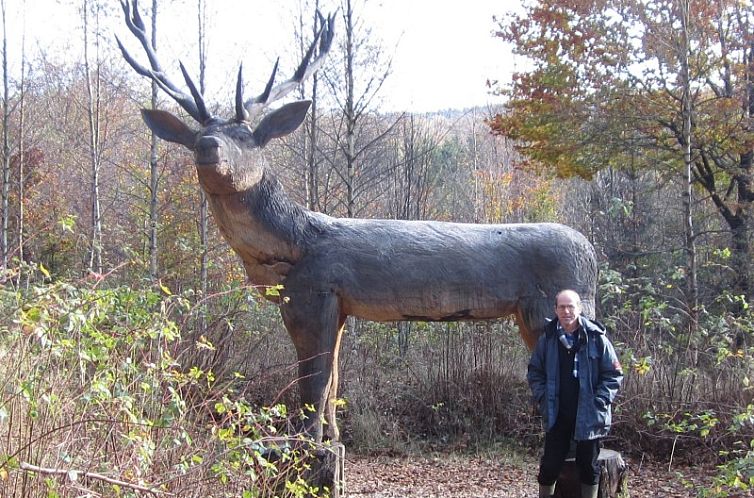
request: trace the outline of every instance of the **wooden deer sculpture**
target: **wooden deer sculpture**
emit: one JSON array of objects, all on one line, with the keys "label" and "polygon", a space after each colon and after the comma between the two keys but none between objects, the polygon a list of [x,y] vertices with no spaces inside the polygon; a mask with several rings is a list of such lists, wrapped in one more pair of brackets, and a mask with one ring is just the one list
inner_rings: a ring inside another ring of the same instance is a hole
[{"label": "wooden deer sculpture", "polygon": [[261,95],[244,101],[242,75],[239,69],[233,119],[213,117],[182,64],[181,68],[190,96],[168,79],[152,49],[136,4],[122,0],[127,25],[147,53],[150,69],[139,64],[117,40],[123,55],[136,72],[153,80],[200,125],[195,129],[166,111],[145,109],[141,112],[148,127],[163,140],[181,144],[193,152],[198,179],[221,233],[242,261],[250,283],[259,286],[282,286],[280,305],[281,316],[298,354],[300,402],[315,407],[316,412],[308,417],[306,430],[317,440],[323,439],[323,416],[327,421],[328,438],[339,439],[334,409],[338,386],[338,357],[343,325],[348,315],[376,321],[446,321],[491,319],[515,314],[524,343],[532,349],[547,317],[553,313],[555,293],[568,287],[581,295],[586,315],[593,315],[597,269],[594,249],[582,234],[560,224],[467,224],[442,222],[336,218],[307,210],[288,198],[264,158],[264,147],[270,140],[294,132],[306,116],[310,101],[288,103],[260,117],[269,104],[287,94],[320,66],[333,40],[333,17],[322,19],[322,26],[292,78],[275,86],[275,70]]}]

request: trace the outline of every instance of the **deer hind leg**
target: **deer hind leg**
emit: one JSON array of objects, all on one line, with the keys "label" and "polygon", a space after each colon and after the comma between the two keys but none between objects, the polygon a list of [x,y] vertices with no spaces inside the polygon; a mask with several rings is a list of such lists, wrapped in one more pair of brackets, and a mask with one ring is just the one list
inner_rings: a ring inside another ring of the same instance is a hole
[{"label": "deer hind leg", "polygon": [[[327,432],[338,434],[334,416],[334,408],[330,409],[329,405],[334,404],[333,393],[337,393],[337,387],[333,388],[337,382],[337,360],[342,324],[344,320],[341,315],[337,296],[331,292],[287,292],[285,301],[281,306],[281,315],[297,351],[298,360],[300,397],[305,416],[305,431],[316,441],[321,441],[323,437],[323,421],[326,415],[330,426]],[[307,411],[307,407],[312,407],[314,411]]]},{"label": "deer hind leg", "polygon": [[544,326],[548,318],[554,316],[554,301],[546,297],[531,297],[529,298],[521,298],[518,303],[516,314],[516,320],[519,327],[519,332],[527,347],[532,351],[539,337],[544,330]]}]

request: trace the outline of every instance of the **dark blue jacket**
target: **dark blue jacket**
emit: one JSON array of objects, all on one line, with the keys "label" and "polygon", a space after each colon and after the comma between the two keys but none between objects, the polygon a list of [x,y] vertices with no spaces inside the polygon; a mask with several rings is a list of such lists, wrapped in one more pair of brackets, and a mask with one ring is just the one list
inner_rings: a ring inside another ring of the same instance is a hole
[{"label": "dark blue jacket", "polygon": [[[608,434],[611,423],[611,406],[621,385],[623,374],[619,360],[612,345],[606,336],[604,326],[581,315],[580,320],[578,359],[579,396],[574,437],[576,441],[597,439]],[[545,430],[549,432],[557,419],[559,403],[559,369],[557,319],[553,319],[545,327],[545,331],[539,339],[532,354],[528,367],[527,379],[544,421]]]}]

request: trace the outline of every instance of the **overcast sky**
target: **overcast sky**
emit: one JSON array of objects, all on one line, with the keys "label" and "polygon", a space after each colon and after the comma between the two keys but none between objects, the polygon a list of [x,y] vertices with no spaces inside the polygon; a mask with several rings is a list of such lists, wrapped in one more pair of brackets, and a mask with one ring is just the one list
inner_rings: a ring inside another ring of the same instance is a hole
[{"label": "overcast sky", "polygon": [[369,13],[375,24],[375,32],[384,37],[386,47],[395,47],[393,74],[386,89],[399,107],[422,111],[448,107],[464,107],[493,101],[486,86],[486,80],[503,80],[509,77],[514,65],[508,48],[500,39],[492,36],[494,28],[493,15],[501,15],[507,2],[496,0],[382,0],[371,2],[373,6],[380,6]]},{"label": "overcast sky", "polygon": [[[500,102],[488,94],[487,79],[506,82],[514,68],[514,63],[506,44],[491,35],[495,27],[492,15],[500,15],[515,2],[494,0],[368,0],[361,16],[370,25],[375,42],[381,42],[385,52],[393,57],[392,73],[381,93],[383,110],[427,111]],[[284,68],[286,54],[290,54],[295,41],[292,25],[301,0],[206,0],[212,25],[209,34],[209,51],[210,71],[227,74],[243,60],[245,70],[252,72],[248,79],[253,82],[255,78],[263,80],[268,76],[272,62],[279,54]],[[29,51],[40,49],[60,56],[80,52],[81,22],[77,13],[79,2],[63,0],[6,0],[8,7],[8,26],[11,72],[17,67],[18,45],[14,41],[20,40],[23,23],[19,14],[25,4],[26,45]],[[158,23],[161,36],[158,50],[167,67],[175,56],[185,59],[193,49],[196,30],[195,0],[161,0]],[[119,11],[118,0],[101,0],[110,12]],[[123,24],[111,26],[123,39],[130,35]],[[320,0],[322,11],[338,3],[334,0]],[[151,2],[143,0],[139,4],[145,13]],[[343,35],[343,25],[336,25],[336,36]],[[209,86],[208,93],[221,90]],[[131,45],[136,56],[137,45]],[[224,80],[215,86],[225,86]],[[113,39],[106,36],[105,44]]]}]

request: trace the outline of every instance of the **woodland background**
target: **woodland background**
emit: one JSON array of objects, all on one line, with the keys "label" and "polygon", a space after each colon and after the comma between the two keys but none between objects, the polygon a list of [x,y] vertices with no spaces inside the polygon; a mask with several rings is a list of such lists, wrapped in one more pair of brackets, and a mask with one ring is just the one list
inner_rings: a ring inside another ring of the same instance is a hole
[{"label": "woodland background", "polygon": [[[693,491],[703,497],[749,493],[754,485],[754,403],[752,399],[752,222],[754,138],[754,11],[749,1],[627,0],[530,1],[518,14],[504,14],[479,30],[492,30],[530,63],[511,80],[490,88],[507,96],[506,106],[420,114],[380,112],[379,91],[390,74],[388,53],[373,41],[355,0],[338,1],[336,44],[325,68],[302,87],[301,96],[315,100],[312,112],[298,133],[268,147],[266,157],[294,200],[333,216],[443,220],[478,223],[557,221],[580,229],[596,247],[601,267],[598,311],[622,357],[626,375],[608,445],[643,460],[718,465],[713,481]],[[138,109],[152,106],[176,112],[175,106],[127,69],[113,41],[112,30],[127,39],[118,3],[76,2],[80,21],[70,35],[84,38],[85,53],[60,61],[41,50],[11,54],[3,43],[0,369],[0,488],[5,496],[135,496],[153,488],[187,496],[258,496],[276,492],[301,497],[310,485],[295,476],[307,456],[280,442],[287,424],[295,417],[295,355],[275,308],[245,284],[242,268],[209,219],[188,152],[150,137]],[[541,441],[539,421],[532,413],[524,377],[528,355],[512,322],[378,323],[350,320],[341,349],[341,421],[347,451],[377,453],[515,451],[536,453]],[[206,24],[213,7],[200,0],[179,5],[197,22],[192,67],[204,87]],[[299,40],[310,39],[314,5],[305,1],[291,16]],[[270,445],[291,449],[282,462],[267,459]],[[160,2],[155,29],[159,39],[160,18],[178,7]],[[22,61],[20,74],[8,74],[8,57]],[[150,24],[156,2],[140,6]],[[231,94],[211,98],[230,110]],[[283,53],[291,69],[301,53]]]}]

